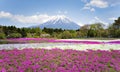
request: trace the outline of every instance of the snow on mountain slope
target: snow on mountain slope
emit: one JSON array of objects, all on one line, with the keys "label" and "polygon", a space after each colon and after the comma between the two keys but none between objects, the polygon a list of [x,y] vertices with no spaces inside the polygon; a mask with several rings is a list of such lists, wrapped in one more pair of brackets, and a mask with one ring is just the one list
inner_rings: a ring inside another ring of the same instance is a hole
[{"label": "snow on mountain slope", "polygon": [[33,26],[35,27],[39,27],[43,29],[44,27],[49,28],[55,28],[53,29],[57,28],[66,29],[70,29],[75,30],[80,28],[80,26],[71,20],[67,17],[63,15],[56,15],[58,16],[54,16],[50,18],[51,19],[46,22],[37,26]]}]

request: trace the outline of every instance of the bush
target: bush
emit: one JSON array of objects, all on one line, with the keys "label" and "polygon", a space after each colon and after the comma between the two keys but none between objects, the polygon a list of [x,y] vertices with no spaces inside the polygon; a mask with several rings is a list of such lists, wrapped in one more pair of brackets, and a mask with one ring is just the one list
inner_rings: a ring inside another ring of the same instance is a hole
[{"label": "bush", "polygon": [[5,39],[6,37],[4,33],[0,33],[0,39]]},{"label": "bush", "polygon": [[7,37],[10,38],[19,38],[23,36],[19,33],[12,33]]},{"label": "bush", "polygon": [[62,34],[62,39],[72,38],[72,34],[68,31],[64,31]]},{"label": "bush", "polygon": [[31,33],[27,33],[27,38],[32,38],[33,37]]}]

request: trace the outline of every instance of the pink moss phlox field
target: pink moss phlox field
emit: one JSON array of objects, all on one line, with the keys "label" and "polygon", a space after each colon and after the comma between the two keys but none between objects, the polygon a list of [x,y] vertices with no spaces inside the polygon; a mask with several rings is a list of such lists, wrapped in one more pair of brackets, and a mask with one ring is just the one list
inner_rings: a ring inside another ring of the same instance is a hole
[{"label": "pink moss phlox field", "polygon": [[120,41],[111,41],[109,42],[106,43],[113,44],[120,44]]},{"label": "pink moss phlox field", "polygon": [[62,40],[54,40],[50,42],[56,42],[60,43],[58,42],[67,43],[76,43],[89,44],[102,44],[102,42],[92,41],[76,41],[72,40],[74,41],[70,40],[72,41]]},{"label": "pink moss phlox field", "polygon": [[7,43],[45,43],[43,42],[52,43],[77,43],[81,44],[79,43],[84,44],[120,44],[120,43],[119,39],[118,41],[112,41],[106,42],[102,41],[104,42],[94,41],[90,40],[92,41],[83,40],[85,41],[77,40],[78,41],[74,40],[63,40],[50,38],[12,38],[10,39],[5,40],[9,42]]},{"label": "pink moss phlox field", "polygon": [[57,49],[58,48],[50,50],[44,49],[27,49],[19,50],[15,49],[11,50],[0,50],[0,72],[120,72],[120,50],[113,50],[109,51],[99,50],[94,51],[94,50],[81,51],[73,50],[65,50]]},{"label": "pink moss phlox field", "polygon": [[59,43],[77,43],[90,44],[103,44],[101,42],[93,41],[80,41],[70,40],[72,41],[64,40],[58,40],[50,38],[15,38],[11,39],[8,39],[8,41],[12,43],[12,42],[15,43],[37,43],[46,42]]}]

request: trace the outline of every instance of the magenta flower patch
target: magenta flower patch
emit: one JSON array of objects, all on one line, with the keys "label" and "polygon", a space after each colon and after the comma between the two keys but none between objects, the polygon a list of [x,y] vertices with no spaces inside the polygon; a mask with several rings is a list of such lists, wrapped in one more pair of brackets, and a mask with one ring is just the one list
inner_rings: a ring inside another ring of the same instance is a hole
[{"label": "magenta flower patch", "polygon": [[19,50],[15,49],[13,50],[0,50],[0,72],[120,72],[120,50],[113,50],[109,51],[99,50],[96,51],[92,50],[82,51],[72,50],[68,49],[70,50],[53,49],[52,50],[40,49],[27,49]]},{"label": "magenta flower patch", "polygon": [[106,43],[113,44],[120,44],[120,41],[111,41],[109,42]]},{"label": "magenta flower patch", "polygon": [[22,44],[27,43],[47,43],[45,42],[50,43],[73,43],[86,44],[120,44],[120,41],[119,40],[117,41],[101,42],[99,41],[91,41],[93,40],[89,41],[85,40],[84,41],[80,40],[75,41],[77,40],[60,40],[59,38],[59,40],[51,38],[10,38],[12,39],[7,39],[5,40],[9,43],[24,43]]}]

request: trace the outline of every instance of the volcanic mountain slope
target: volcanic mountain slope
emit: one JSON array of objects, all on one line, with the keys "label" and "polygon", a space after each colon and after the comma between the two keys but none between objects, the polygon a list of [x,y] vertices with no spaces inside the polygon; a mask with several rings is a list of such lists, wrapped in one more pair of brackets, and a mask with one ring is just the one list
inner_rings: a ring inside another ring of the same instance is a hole
[{"label": "volcanic mountain slope", "polygon": [[51,19],[44,23],[33,27],[40,27],[42,30],[44,27],[49,28],[54,28],[52,29],[58,28],[72,30],[76,30],[80,28],[80,26],[74,22],[69,19],[68,17],[64,16],[54,16],[56,17],[52,17]]}]

